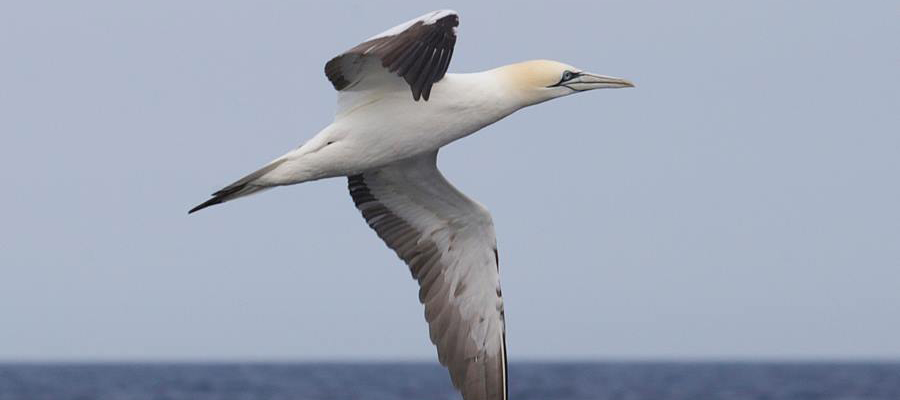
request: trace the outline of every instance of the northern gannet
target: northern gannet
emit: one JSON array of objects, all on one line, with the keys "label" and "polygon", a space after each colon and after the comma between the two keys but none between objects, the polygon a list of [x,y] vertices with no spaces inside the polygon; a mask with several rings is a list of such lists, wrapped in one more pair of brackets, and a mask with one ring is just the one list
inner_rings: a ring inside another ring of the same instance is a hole
[{"label": "northern gannet", "polygon": [[326,63],[325,74],[338,92],[338,105],[334,121],[303,145],[213,194],[211,199],[191,209],[188,213],[274,187],[340,176],[348,177],[350,195],[368,224],[407,265],[420,286],[419,299],[424,305],[432,343],[436,344],[439,362],[449,369],[451,380],[465,400],[507,400],[507,362],[504,311],[499,280],[499,262],[493,222],[487,209],[454,188],[436,168],[438,149],[497,121],[522,108],[567,95],[594,89],[633,87],[628,80],[588,73],[566,64],[545,60],[527,61],[477,73],[446,74],[456,41],[457,12],[445,10],[431,12],[373,36]]}]

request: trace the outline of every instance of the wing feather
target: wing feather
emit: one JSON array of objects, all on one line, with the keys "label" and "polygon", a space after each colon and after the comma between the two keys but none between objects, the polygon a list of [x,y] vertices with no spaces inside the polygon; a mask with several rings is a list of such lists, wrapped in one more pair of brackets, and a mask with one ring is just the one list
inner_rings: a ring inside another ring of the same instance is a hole
[{"label": "wing feather", "polygon": [[[397,26],[371,38],[330,60],[325,66],[325,73],[337,91],[353,90],[370,75],[381,73],[368,68],[369,60],[377,60],[381,72],[388,72],[402,78],[409,87],[415,100],[428,100],[434,83],[440,81],[446,73],[456,41],[456,28],[459,24],[457,12],[443,10],[432,12]],[[382,84],[380,79],[371,79],[372,86]]]},{"label": "wing feather", "polygon": [[436,169],[436,151],[397,164],[349,177],[349,189],[355,204],[369,224],[391,249],[408,264],[411,274],[420,283],[419,299],[425,306],[425,318],[429,325],[429,337],[436,346],[440,363],[448,368],[452,382],[466,400],[507,400],[505,333],[505,322],[500,288],[493,223],[487,210],[455,189]]}]

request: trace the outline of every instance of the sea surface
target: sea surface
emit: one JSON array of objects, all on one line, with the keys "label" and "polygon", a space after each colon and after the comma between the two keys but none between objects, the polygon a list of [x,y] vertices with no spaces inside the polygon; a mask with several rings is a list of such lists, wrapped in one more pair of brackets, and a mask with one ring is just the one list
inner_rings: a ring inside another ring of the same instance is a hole
[{"label": "sea surface", "polygon": [[[357,399],[362,400],[461,399],[450,384],[446,371],[435,363],[248,363],[210,364],[174,363],[32,364],[0,364],[0,400],[304,400]],[[900,400],[900,363],[695,363],[604,362],[600,363],[518,363],[510,365],[510,399],[577,400],[587,399],[648,400],[803,400],[810,399],[857,400]]]}]

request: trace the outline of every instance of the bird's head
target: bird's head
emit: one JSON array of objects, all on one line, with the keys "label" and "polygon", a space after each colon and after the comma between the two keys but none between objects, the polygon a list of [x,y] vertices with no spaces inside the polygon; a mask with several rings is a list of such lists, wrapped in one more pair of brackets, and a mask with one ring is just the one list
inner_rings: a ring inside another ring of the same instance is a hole
[{"label": "bird's head", "polygon": [[594,89],[635,87],[632,83],[625,79],[589,73],[569,65],[554,61],[544,60],[535,60],[510,65],[499,68],[498,72],[504,76],[513,94],[522,100],[522,106],[537,104],[548,100]]}]

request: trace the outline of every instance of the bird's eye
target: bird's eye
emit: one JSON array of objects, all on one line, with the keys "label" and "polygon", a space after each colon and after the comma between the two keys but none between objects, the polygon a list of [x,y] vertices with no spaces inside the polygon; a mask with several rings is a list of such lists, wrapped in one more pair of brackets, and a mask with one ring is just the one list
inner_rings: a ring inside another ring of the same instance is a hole
[{"label": "bird's eye", "polygon": [[567,81],[572,79],[577,76],[576,75],[576,74],[571,71],[568,71],[568,70],[564,72],[562,76],[562,81]]}]

